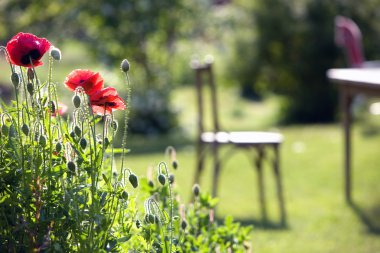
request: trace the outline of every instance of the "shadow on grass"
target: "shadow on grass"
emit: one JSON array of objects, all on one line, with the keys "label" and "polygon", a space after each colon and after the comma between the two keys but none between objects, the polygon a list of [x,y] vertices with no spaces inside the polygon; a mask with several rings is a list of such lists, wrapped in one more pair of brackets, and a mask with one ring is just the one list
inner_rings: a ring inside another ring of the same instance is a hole
[{"label": "shadow on grass", "polygon": [[367,227],[369,233],[373,234],[380,235],[380,203],[368,209],[365,209],[361,207],[357,204],[353,202],[349,203],[349,204],[352,209],[355,213]]},{"label": "shadow on grass", "polygon": [[[268,220],[251,218],[247,219],[243,219],[235,218],[234,221],[238,222],[243,226],[252,226],[256,229],[273,230],[285,230],[289,229],[289,227],[286,222],[284,223],[280,221],[278,222],[270,221]],[[220,217],[216,217],[219,224],[223,223],[224,219],[225,218]]]}]

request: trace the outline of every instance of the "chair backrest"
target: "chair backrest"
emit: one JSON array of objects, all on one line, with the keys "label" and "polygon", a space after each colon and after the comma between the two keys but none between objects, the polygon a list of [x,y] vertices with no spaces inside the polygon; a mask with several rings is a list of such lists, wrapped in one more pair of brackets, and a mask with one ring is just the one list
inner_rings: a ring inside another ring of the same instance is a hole
[{"label": "chair backrest", "polygon": [[202,132],[206,131],[205,130],[205,115],[204,111],[205,107],[205,93],[204,95],[205,90],[203,87],[207,88],[207,85],[210,90],[211,102],[212,126],[212,132],[217,132],[220,130],[219,125],[218,115],[217,96],[216,87],[214,78],[213,73],[213,62],[214,61],[210,60],[205,63],[201,63],[197,61],[192,61],[192,68],[195,72],[195,78],[197,98],[198,110],[198,118],[197,122],[199,137]]},{"label": "chair backrest", "polygon": [[350,67],[360,67],[364,61],[364,57],[362,47],[362,37],[361,32],[359,28],[354,21],[346,17],[340,16],[335,17],[335,43],[339,46],[344,48],[348,63]]}]

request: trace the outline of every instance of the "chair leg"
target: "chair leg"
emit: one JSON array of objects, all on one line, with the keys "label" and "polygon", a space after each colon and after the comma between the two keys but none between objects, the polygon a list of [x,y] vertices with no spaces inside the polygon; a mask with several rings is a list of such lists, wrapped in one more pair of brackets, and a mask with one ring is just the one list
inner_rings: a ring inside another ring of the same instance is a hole
[{"label": "chair leg", "polygon": [[279,149],[279,145],[275,145],[274,148],[274,155],[273,166],[275,177],[277,188],[277,195],[279,203],[280,214],[281,224],[284,225],[286,224],[286,213],[284,200],[283,193],[283,189],[282,185],[280,168],[279,163],[280,158]]},{"label": "chair leg", "polygon": [[263,173],[263,169],[262,164],[264,156],[264,152],[263,147],[258,147],[257,150],[257,156],[255,160],[256,170],[257,168],[258,180],[258,187],[260,206],[261,210],[261,214],[263,222],[266,222],[267,220],[267,213],[265,199],[265,191]]},{"label": "chair leg", "polygon": [[205,159],[204,152],[204,144],[200,142],[199,142],[197,146],[197,148],[196,153],[197,151],[196,168],[194,177],[194,181],[193,184],[199,184],[200,180],[200,177],[203,171],[204,165],[204,157]]},{"label": "chair leg", "polygon": [[217,196],[218,185],[219,183],[220,170],[220,166],[221,166],[218,153],[218,149],[219,147],[217,143],[214,143],[212,149],[213,147],[212,153],[213,151],[214,167],[213,175],[212,192],[212,196],[215,197]]}]

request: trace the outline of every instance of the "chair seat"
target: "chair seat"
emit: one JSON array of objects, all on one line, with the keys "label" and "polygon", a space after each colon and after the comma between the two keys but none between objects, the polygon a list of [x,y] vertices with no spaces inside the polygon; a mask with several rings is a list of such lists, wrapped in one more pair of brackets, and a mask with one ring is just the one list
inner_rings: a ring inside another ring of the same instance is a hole
[{"label": "chair seat", "polygon": [[242,131],[238,132],[205,132],[201,134],[201,138],[202,142],[209,143],[227,143],[243,145],[247,145],[270,144],[280,144],[283,140],[283,135],[279,133],[271,132],[249,131]]}]

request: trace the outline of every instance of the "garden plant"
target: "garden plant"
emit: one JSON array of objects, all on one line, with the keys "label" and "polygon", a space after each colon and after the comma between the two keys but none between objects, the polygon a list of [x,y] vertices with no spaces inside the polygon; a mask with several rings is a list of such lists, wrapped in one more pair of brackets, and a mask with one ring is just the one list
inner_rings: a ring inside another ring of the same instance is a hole
[{"label": "garden plant", "polygon": [[[166,151],[170,160],[161,162],[151,170],[147,178],[138,178],[128,166],[126,146],[129,108],[131,97],[129,76],[130,64],[126,59],[121,62],[121,71],[125,80],[126,98],[122,98],[114,87],[105,87],[103,78],[99,73],[84,69],[77,69],[68,74],[63,84],[54,81],[53,68],[61,59],[61,52],[46,39],[27,33],[20,32],[0,49],[9,63],[15,97],[10,104],[1,104],[0,112],[0,252],[250,252],[247,241],[251,227],[242,227],[230,217],[218,222],[214,217],[214,210],[217,200],[202,192],[198,185],[194,185],[192,204],[181,203],[175,188],[175,176],[178,166],[175,149],[169,146]],[[56,85],[65,85],[73,94],[71,115],[65,115],[66,106],[60,103]],[[46,82],[41,80],[36,70],[43,65],[44,54],[48,54],[48,74]],[[117,110],[124,111],[125,121],[121,130],[115,116]],[[121,148],[115,147],[113,143],[118,130],[123,132]]]}]

